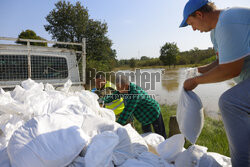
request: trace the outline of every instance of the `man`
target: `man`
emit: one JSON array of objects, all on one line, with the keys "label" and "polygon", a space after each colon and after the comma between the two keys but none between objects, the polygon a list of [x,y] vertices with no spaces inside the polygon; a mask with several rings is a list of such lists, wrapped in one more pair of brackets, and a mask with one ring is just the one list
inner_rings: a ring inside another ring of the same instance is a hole
[{"label": "man", "polygon": [[161,135],[166,139],[166,135],[164,123],[162,117],[160,110],[160,107],[157,101],[148,95],[143,89],[136,85],[132,83],[130,83],[127,77],[123,75],[119,76],[116,76],[116,86],[118,91],[114,92],[113,95],[105,97],[104,100],[105,104],[106,102],[108,103],[114,99],[121,97],[123,97],[125,105],[125,107],[118,119],[117,122],[123,125],[127,124],[129,119],[134,116],[142,125],[142,129],[144,133],[151,132],[151,124],[152,124],[155,132]]},{"label": "man", "polygon": [[[111,94],[115,91],[116,91],[116,86],[112,83],[108,81],[106,81],[105,76],[104,74],[97,73],[95,81],[97,90],[95,90],[95,92],[100,98],[100,99],[106,95],[110,95]],[[108,103],[105,103],[104,107],[109,109],[113,110],[116,116],[120,116],[119,115],[123,110],[125,106],[124,105],[123,100],[121,97],[120,99],[116,99]],[[100,100],[98,101],[101,103],[104,101]]]},{"label": "man", "polygon": [[193,90],[197,85],[202,84],[219,82],[234,78],[239,83],[222,94],[219,101],[219,105],[230,148],[231,159],[233,167],[250,167],[250,87],[250,8],[230,8],[223,10],[217,10],[214,4],[205,0],[189,0],[186,5],[183,12],[183,20],[180,27],[184,27],[188,25],[191,25],[194,31],[198,30],[201,32],[207,32],[211,31],[211,39],[218,56],[218,59],[213,63],[206,66],[198,67],[198,71],[204,75],[187,79],[184,83],[184,90]]}]

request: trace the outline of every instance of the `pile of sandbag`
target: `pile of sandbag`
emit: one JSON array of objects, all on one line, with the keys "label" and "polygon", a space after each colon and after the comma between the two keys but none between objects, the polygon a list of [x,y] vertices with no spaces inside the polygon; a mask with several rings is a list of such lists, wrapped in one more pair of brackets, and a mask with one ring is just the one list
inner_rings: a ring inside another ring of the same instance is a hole
[{"label": "pile of sandbag", "polygon": [[12,91],[6,92],[0,89],[0,166],[3,167],[13,166],[18,167],[60,167],[64,166],[73,167],[110,167],[114,166],[123,167],[169,167],[180,166],[184,163],[193,165],[196,157],[196,166],[204,162],[224,166],[230,162],[230,159],[221,155],[213,153],[211,155],[207,153],[205,148],[194,145],[192,149],[184,150],[184,136],[181,134],[173,136],[165,141],[162,136],[152,133],[140,135],[129,125],[123,126],[115,122],[115,116],[112,110],[100,108],[97,101],[98,97],[92,92],[83,90],[74,92],[69,91],[71,84],[69,80],[61,91],[55,90],[52,85],[48,84],[37,83],[29,79],[23,82]]}]

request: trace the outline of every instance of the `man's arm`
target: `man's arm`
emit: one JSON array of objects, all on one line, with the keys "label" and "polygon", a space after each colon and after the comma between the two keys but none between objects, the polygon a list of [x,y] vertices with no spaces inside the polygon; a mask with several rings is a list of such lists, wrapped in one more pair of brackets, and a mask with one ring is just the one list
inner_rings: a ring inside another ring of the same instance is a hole
[{"label": "man's arm", "polygon": [[219,63],[218,59],[213,62],[207,65],[201,66],[197,68],[199,73],[203,73],[202,74],[207,72],[216,67],[216,65],[217,67]]},{"label": "man's arm", "polygon": [[203,75],[188,79],[184,82],[184,89],[187,90],[193,90],[198,84],[202,84],[219,82],[227,80],[235,77],[239,75],[241,72],[244,62],[244,58],[241,59],[230,63],[225,64],[221,64],[215,67],[209,71],[203,74]]}]

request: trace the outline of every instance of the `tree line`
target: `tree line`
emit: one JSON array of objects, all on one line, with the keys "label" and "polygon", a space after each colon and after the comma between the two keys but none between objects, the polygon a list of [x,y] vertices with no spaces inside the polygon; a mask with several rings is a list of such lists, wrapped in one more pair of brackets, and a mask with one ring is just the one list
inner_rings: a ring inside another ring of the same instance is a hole
[{"label": "tree line", "polygon": [[[211,48],[201,50],[197,48],[192,49],[188,51],[180,52],[176,44],[174,43],[167,43],[161,48],[160,52],[160,56],[157,58],[152,58],[145,56],[143,56],[139,59],[132,58],[130,59],[123,59],[118,61],[117,63],[117,67],[126,66],[128,66],[132,68],[136,67],[157,66],[165,66],[186,65],[201,65],[208,64],[216,60],[216,56],[215,51]],[[174,45],[174,47],[170,46]]]},{"label": "tree line", "polygon": [[[127,66],[134,67],[157,66],[167,65],[168,66],[175,65],[198,64],[205,64],[215,60],[215,54],[212,48],[201,50],[195,48],[189,51],[181,52],[179,50],[176,43],[165,43],[160,50],[160,56],[157,58],[151,58],[143,55],[140,59],[130,58],[132,59],[117,60],[116,50],[111,48],[113,43],[107,36],[108,28],[107,23],[96,20],[90,18],[88,11],[79,1],[73,4],[64,0],[55,3],[55,7],[45,18],[49,24],[44,25],[45,30],[50,34],[52,39],[54,40],[66,42],[74,42],[81,43],[83,38],[87,39],[86,51],[87,53],[86,61],[87,67],[87,78],[89,73],[88,71],[94,69],[98,71],[111,71],[114,67]],[[41,37],[36,35],[35,31],[29,30],[21,32],[17,38],[32,39],[44,39]],[[81,47],[77,46],[59,45],[54,45],[57,47],[68,48],[77,50],[81,50]],[[47,43],[32,43],[30,45],[47,46]],[[18,43],[25,44],[25,42],[15,41]],[[82,67],[80,63],[78,67]]]}]

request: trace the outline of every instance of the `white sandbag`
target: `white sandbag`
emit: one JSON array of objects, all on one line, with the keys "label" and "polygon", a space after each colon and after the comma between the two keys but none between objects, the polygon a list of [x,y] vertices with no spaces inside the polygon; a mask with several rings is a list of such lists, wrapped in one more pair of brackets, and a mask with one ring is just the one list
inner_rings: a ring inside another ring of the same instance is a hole
[{"label": "white sandbag", "polygon": [[[206,155],[206,156],[210,156],[212,158],[213,162],[212,164],[211,162],[211,167],[213,167],[214,164],[216,164],[216,161],[220,166],[225,167],[230,167],[232,166],[231,162],[231,158],[217,153],[212,152],[208,152]],[[202,157],[200,161],[202,162]]]},{"label": "white sandbag", "polygon": [[[78,122],[80,121],[73,121],[72,119],[73,115],[70,120],[64,115],[55,114],[51,114],[33,118],[27,122],[17,130],[13,134],[9,142],[7,149],[10,160],[12,166],[19,167],[48,167],[65,166],[71,163],[78,155],[85,146],[89,138],[89,137],[84,134],[79,127]],[[79,116],[75,115],[75,120],[77,120]]]},{"label": "white sandbag", "polygon": [[119,142],[119,138],[114,132],[108,131],[106,131],[102,133],[95,136],[92,140],[87,149],[87,151],[85,155],[85,163],[86,167],[110,167],[114,166],[112,162],[112,157],[113,151],[115,147]]},{"label": "white sandbag", "polygon": [[22,114],[28,118],[28,116],[31,114],[25,111],[29,110],[28,109],[25,105],[16,101],[13,101],[7,104],[3,105],[0,104],[0,111],[3,115],[3,113],[10,114],[11,114],[14,115],[12,114],[18,115]]},{"label": "white sandbag", "polygon": [[86,166],[85,163],[85,157],[78,156],[78,157],[74,159],[72,163],[66,166],[67,167],[85,167]]},{"label": "white sandbag", "polygon": [[185,142],[184,137],[182,134],[177,134],[167,139],[163,142],[158,145],[157,147],[157,151],[160,156],[164,159],[170,163],[173,162],[178,154],[182,152],[184,145]]},{"label": "white sandbag", "polygon": [[[17,106],[18,104],[20,109],[19,110],[16,106],[17,109],[14,108],[14,109],[23,115],[30,118],[28,119],[30,119],[34,116],[36,116],[44,114],[43,111],[43,106],[48,102],[46,101],[50,99],[49,98],[48,94],[44,91],[43,90],[44,87],[42,83],[38,84],[36,83],[32,83],[35,82],[31,80],[27,80],[22,82],[22,86],[23,84],[25,88],[19,87],[21,86],[16,86],[14,90],[11,93],[10,91],[12,98],[16,101],[12,102]],[[23,109],[20,108],[22,107]]]},{"label": "white sandbag", "polygon": [[5,93],[5,92],[1,87],[0,90],[0,95]]},{"label": "white sandbag", "polygon": [[123,127],[127,130],[130,140],[131,141],[134,154],[134,156],[137,156],[142,153],[148,151],[148,147],[142,136],[130,125],[132,124],[128,124]]},{"label": "white sandbag", "polygon": [[177,111],[176,116],[177,114],[177,120],[181,133],[193,144],[195,143],[200,134],[203,127],[204,121],[204,117],[202,104],[200,98],[192,91],[186,91],[182,89],[179,101],[178,102]]},{"label": "white sandbag", "polygon": [[75,92],[76,97],[77,96],[78,96],[81,102],[86,105],[94,111],[98,116],[98,111],[100,110],[100,106],[97,100],[98,100],[99,96],[98,98],[98,95],[92,92],[84,90],[81,91],[77,92]]},{"label": "white sandbag", "polygon": [[137,159],[141,161],[145,162],[153,166],[154,167],[174,167],[174,165],[166,162],[166,161],[159,156],[156,155],[150,152],[144,152],[140,154]]},{"label": "white sandbag", "polygon": [[23,125],[25,121],[19,116],[17,115],[5,114],[0,116],[0,150],[5,148],[6,147],[7,147],[9,141],[14,131],[18,129],[19,127]]},{"label": "white sandbag", "polygon": [[69,90],[72,84],[72,82],[73,81],[69,80],[65,83],[64,82],[64,86],[61,90],[61,91],[66,93],[70,91]]},{"label": "white sandbag", "polygon": [[117,166],[120,167],[155,167],[153,166],[152,165],[137,159],[129,159],[127,160],[123,163],[124,164]]},{"label": "white sandbag", "polygon": [[18,85],[16,85],[14,90],[9,93],[11,93],[11,97],[14,99],[23,103],[25,99],[24,96],[26,90],[20,86]]},{"label": "white sandbag", "polygon": [[222,167],[212,156],[208,155],[205,153],[203,155],[199,160],[199,167]]},{"label": "white sandbag", "polygon": [[48,83],[46,83],[45,86],[44,90],[47,91],[54,91],[56,89],[53,87],[54,86]]},{"label": "white sandbag", "polygon": [[7,148],[0,150],[0,167],[11,167],[10,161],[7,153]]},{"label": "white sandbag", "polygon": [[28,109],[23,104],[13,99],[10,92],[2,92],[0,95],[0,113],[1,115],[6,114],[15,114],[26,113],[24,112]]},{"label": "white sandbag", "polygon": [[200,146],[196,145],[192,145],[186,150],[179,154],[175,160],[175,167],[199,167],[199,161],[203,154],[207,152],[207,148],[205,147]]},{"label": "white sandbag", "polygon": [[132,144],[130,138],[130,137],[127,131],[124,127],[120,127],[115,131],[116,133],[119,137],[119,142],[115,148],[114,147],[113,156],[113,161],[115,165],[120,165],[122,164],[128,159],[134,158],[134,149],[132,148]]},{"label": "white sandbag", "polygon": [[[50,105],[50,113],[55,113],[53,112],[59,113],[72,114],[72,113],[80,115],[87,112],[85,111],[89,109],[88,108],[85,104],[81,103],[81,102],[77,96],[68,96],[66,97],[65,97],[59,101],[58,99],[54,100],[53,109],[52,109]],[[45,104],[44,106],[46,106]]]},{"label": "white sandbag", "polygon": [[99,111],[99,115],[103,118],[107,119],[111,121],[115,121],[116,119],[115,115],[113,110],[105,108],[103,108],[101,107]]},{"label": "white sandbag", "polygon": [[115,122],[107,120],[108,119],[101,118],[101,117],[94,114],[83,114],[82,119],[83,117],[83,122],[81,126],[81,128],[84,132],[85,133],[92,138],[93,137],[98,134],[100,134],[105,131],[114,131],[123,126]]},{"label": "white sandbag", "polygon": [[156,150],[158,145],[161,143],[165,141],[164,137],[156,133],[155,133],[149,132],[151,133],[147,133],[141,134],[141,135],[145,141],[148,147],[149,151],[155,154],[159,155]]},{"label": "white sandbag", "polygon": [[33,80],[29,78],[29,79],[26,80],[21,82],[21,86],[26,90],[32,89],[36,89],[39,90],[39,91],[44,89],[44,85],[42,83],[38,83]]},{"label": "white sandbag", "polygon": [[44,85],[41,83],[39,83],[39,84],[30,79],[23,81],[21,84],[23,88],[16,86],[16,87],[11,93],[12,97],[17,101],[23,104],[26,108],[25,112],[22,112],[23,115],[30,116],[31,119],[34,116],[36,116],[44,114],[43,107],[47,102],[47,101],[49,98],[48,94],[44,91]]},{"label": "white sandbag", "polygon": [[142,153],[148,151],[147,145],[142,137],[132,128],[130,124],[129,124],[125,126],[122,126],[115,131],[116,133],[119,137],[119,144],[114,148],[113,157],[113,161],[116,166],[123,164],[127,159],[130,159],[138,156]]},{"label": "white sandbag", "polygon": [[92,114],[84,114],[83,117],[83,123],[81,128],[86,134],[92,138],[97,135],[102,133],[106,131],[111,131],[115,132],[118,137],[119,135],[119,144],[114,148],[113,155],[113,161],[115,165],[119,165],[123,163],[129,158],[132,158],[138,155],[143,152],[147,151],[147,146],[145,142],[141,136],[130,126],[132,125],[121,126],[121,125],[117,123],[100,117]]},{"label": "white sandbag", "polygon": [[14,100],[11,96],[10,92],[5,92],[2,90],[0,95],[0,99],[1,103],[0,102],[1,105],[5,105],[10,103],[14,101]]}]

